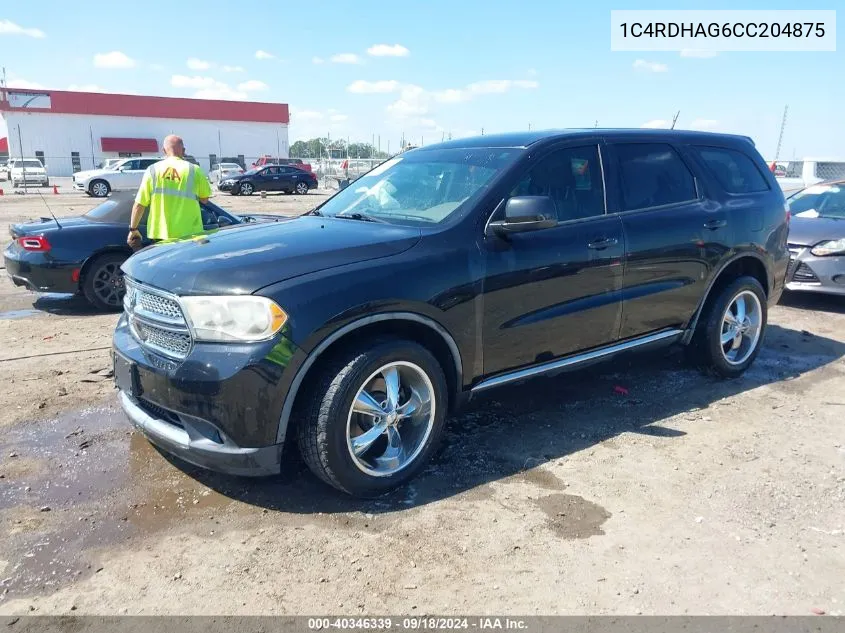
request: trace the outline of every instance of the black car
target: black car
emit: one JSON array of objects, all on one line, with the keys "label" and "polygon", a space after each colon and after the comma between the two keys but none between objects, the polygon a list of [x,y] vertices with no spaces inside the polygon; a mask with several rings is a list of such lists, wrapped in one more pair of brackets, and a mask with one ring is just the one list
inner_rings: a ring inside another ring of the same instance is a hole
[{"label": "black car", "polygon": [[233,195],[251,195],[256,192],[263,191],[277,191],[287,193],[306,194],[312,189],[316,189],[318,185],[317,177],[312,173],[290,166],[269,165],[250,170],[239,176],[226,178],[218,184],[218,189],[225,192],[229,192]]},{"label": "black car", "polygon": [[129,292],[113,340],[116,381],[127,416],[153,443],[191,463],[230,473],[254,475],[278,472],[285,442],[294,442],[310,468],[326,482],[353,495],[378,495],[417,474],[436,448],[448,412],[478,393],[533,377],[569,370],[628,351],[677,343],[685,346],[691,361],[727,378],[742,374],[756,358],[766,325],[767,310],[782,294],[788,259],[788,218],[783,193],[748,137],[672,130],[590,130],[477,137],[411,150],[384,163],[307,214],[284,223],[213,234],[201,243],[166,245],[143,251],[124,264]]},{"label": "black car", "polygon": [[[132,253],[126,243],[127,234],[134,197],[128,193],[116,194],[81,216],[58,219],[42,217],[38,222],[11,225],[10,230],[13,240],[4,251],[6,269],[14,284],[38,292],[81,293],[99,310],[112,310],[121,307],[124,293],[121,265]],[[209,202],[202,206],[204,229],[209,231],[254,222],[278,221],[279,216],[236,216]],[[140,227],[145,244],[149,244],[145,232],[145,221]]]}]

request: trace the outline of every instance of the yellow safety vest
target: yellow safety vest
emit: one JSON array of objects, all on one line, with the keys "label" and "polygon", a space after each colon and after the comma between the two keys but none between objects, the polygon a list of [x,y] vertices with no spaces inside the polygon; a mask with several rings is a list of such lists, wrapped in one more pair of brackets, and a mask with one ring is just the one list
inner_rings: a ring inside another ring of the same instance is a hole
[{"label": "yellow safety vest", "polygon": [[203,232],[202,216],[198,199],[211,197],[211,189],[206,176],[199,167],[181,158],[169,157],[150,166],[144,175],[134,202],[149,208],[149,216],[147,224],[147,237],[158,240],[181,238]]}]

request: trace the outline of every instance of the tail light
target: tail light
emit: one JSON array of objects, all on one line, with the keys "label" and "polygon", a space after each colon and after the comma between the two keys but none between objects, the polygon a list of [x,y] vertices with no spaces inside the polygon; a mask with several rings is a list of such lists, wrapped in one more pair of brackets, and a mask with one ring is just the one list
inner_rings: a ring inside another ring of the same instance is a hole
[{"label": "tail light", "polygon": [[24,250],[32,252],[45,252],[51,250],[51,245],[45,236],[25,236],[17,239],[17,242]]}]

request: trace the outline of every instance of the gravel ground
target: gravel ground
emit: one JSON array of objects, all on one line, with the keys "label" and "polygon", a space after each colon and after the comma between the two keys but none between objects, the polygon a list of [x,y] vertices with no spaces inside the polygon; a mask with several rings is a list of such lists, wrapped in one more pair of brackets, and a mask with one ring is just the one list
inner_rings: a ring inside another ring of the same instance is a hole
[{"label": "gravel ground", "polygon": [[[0,289],[0,535],[0,614],[321,614],[471,613],[556,614],[845,614],[845,299],[789,295],[772,311],[764,349],[753,368],[740,380],[722,382],[685,368],[676,352],[659,353],[496,392],[452,419],[442,452],[419,479],[385,499],[363,502],[342,497],[320,483],[292,455],[281,476],[259,481],[222,477],[167,459],[131,430],[115,405],[107,349],[116,315],[94,315],[75,299],[26,292],[1,278]],[[287,214],[302,211],[320,201],[322,193],[299,197],[275,195],[247,199],[218,196],[226,208]],[[40,197],[7,195],[0,199],[0,234],[7,236],[9,223],[46,214]],[[79,214],[95,203],[82,195],[43,193],[58,217]]]}]

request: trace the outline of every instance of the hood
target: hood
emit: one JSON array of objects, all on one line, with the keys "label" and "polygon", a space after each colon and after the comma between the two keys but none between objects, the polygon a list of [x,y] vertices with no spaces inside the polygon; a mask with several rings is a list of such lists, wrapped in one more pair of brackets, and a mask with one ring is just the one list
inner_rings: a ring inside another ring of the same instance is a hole
[{"label": "hood", "polygon": [[106,173],[114,172],[116,170],[109,168],[104,168],[100,169],[95,169],[79,171],[74,173],[73,177],[77,179],[82,179],[89,178],[93,176],[101,174]]},{"label": "hood", "polygon": [[[32,167],[28,166],[25,168],[27,173],[42,174],[46,173],[44,167]],[[23,173],[25,167],[19,166],[13,166],[11,171],[15,173]]]},{"label": "hood", "polygon": [[90,179],[96,176],[100,176],[108,174],[112,174],[117,173],[115,169],[108,168],[106,169],[97,169],[78,172],[73,175],[73,176],[77,181]]},{"label": "hood", "polygon": [[351,220],[342,220],[313,216],[303,216],[289,221],[274,223],[259,223],[149,247],[132,256],[123,266],[124,272],[133,279],[176,294],[248,294],[268,285],[298,276],[343,265],[391,256],[407,250],[419,241],[421,232],[416,228]]},{"label": "hood", "polygon": [[808,246],[812,246],[826,240],[845,239],[845,219],[827,218],[813,218],[793,217],[790,222],[788,242],[792,244]]}]

